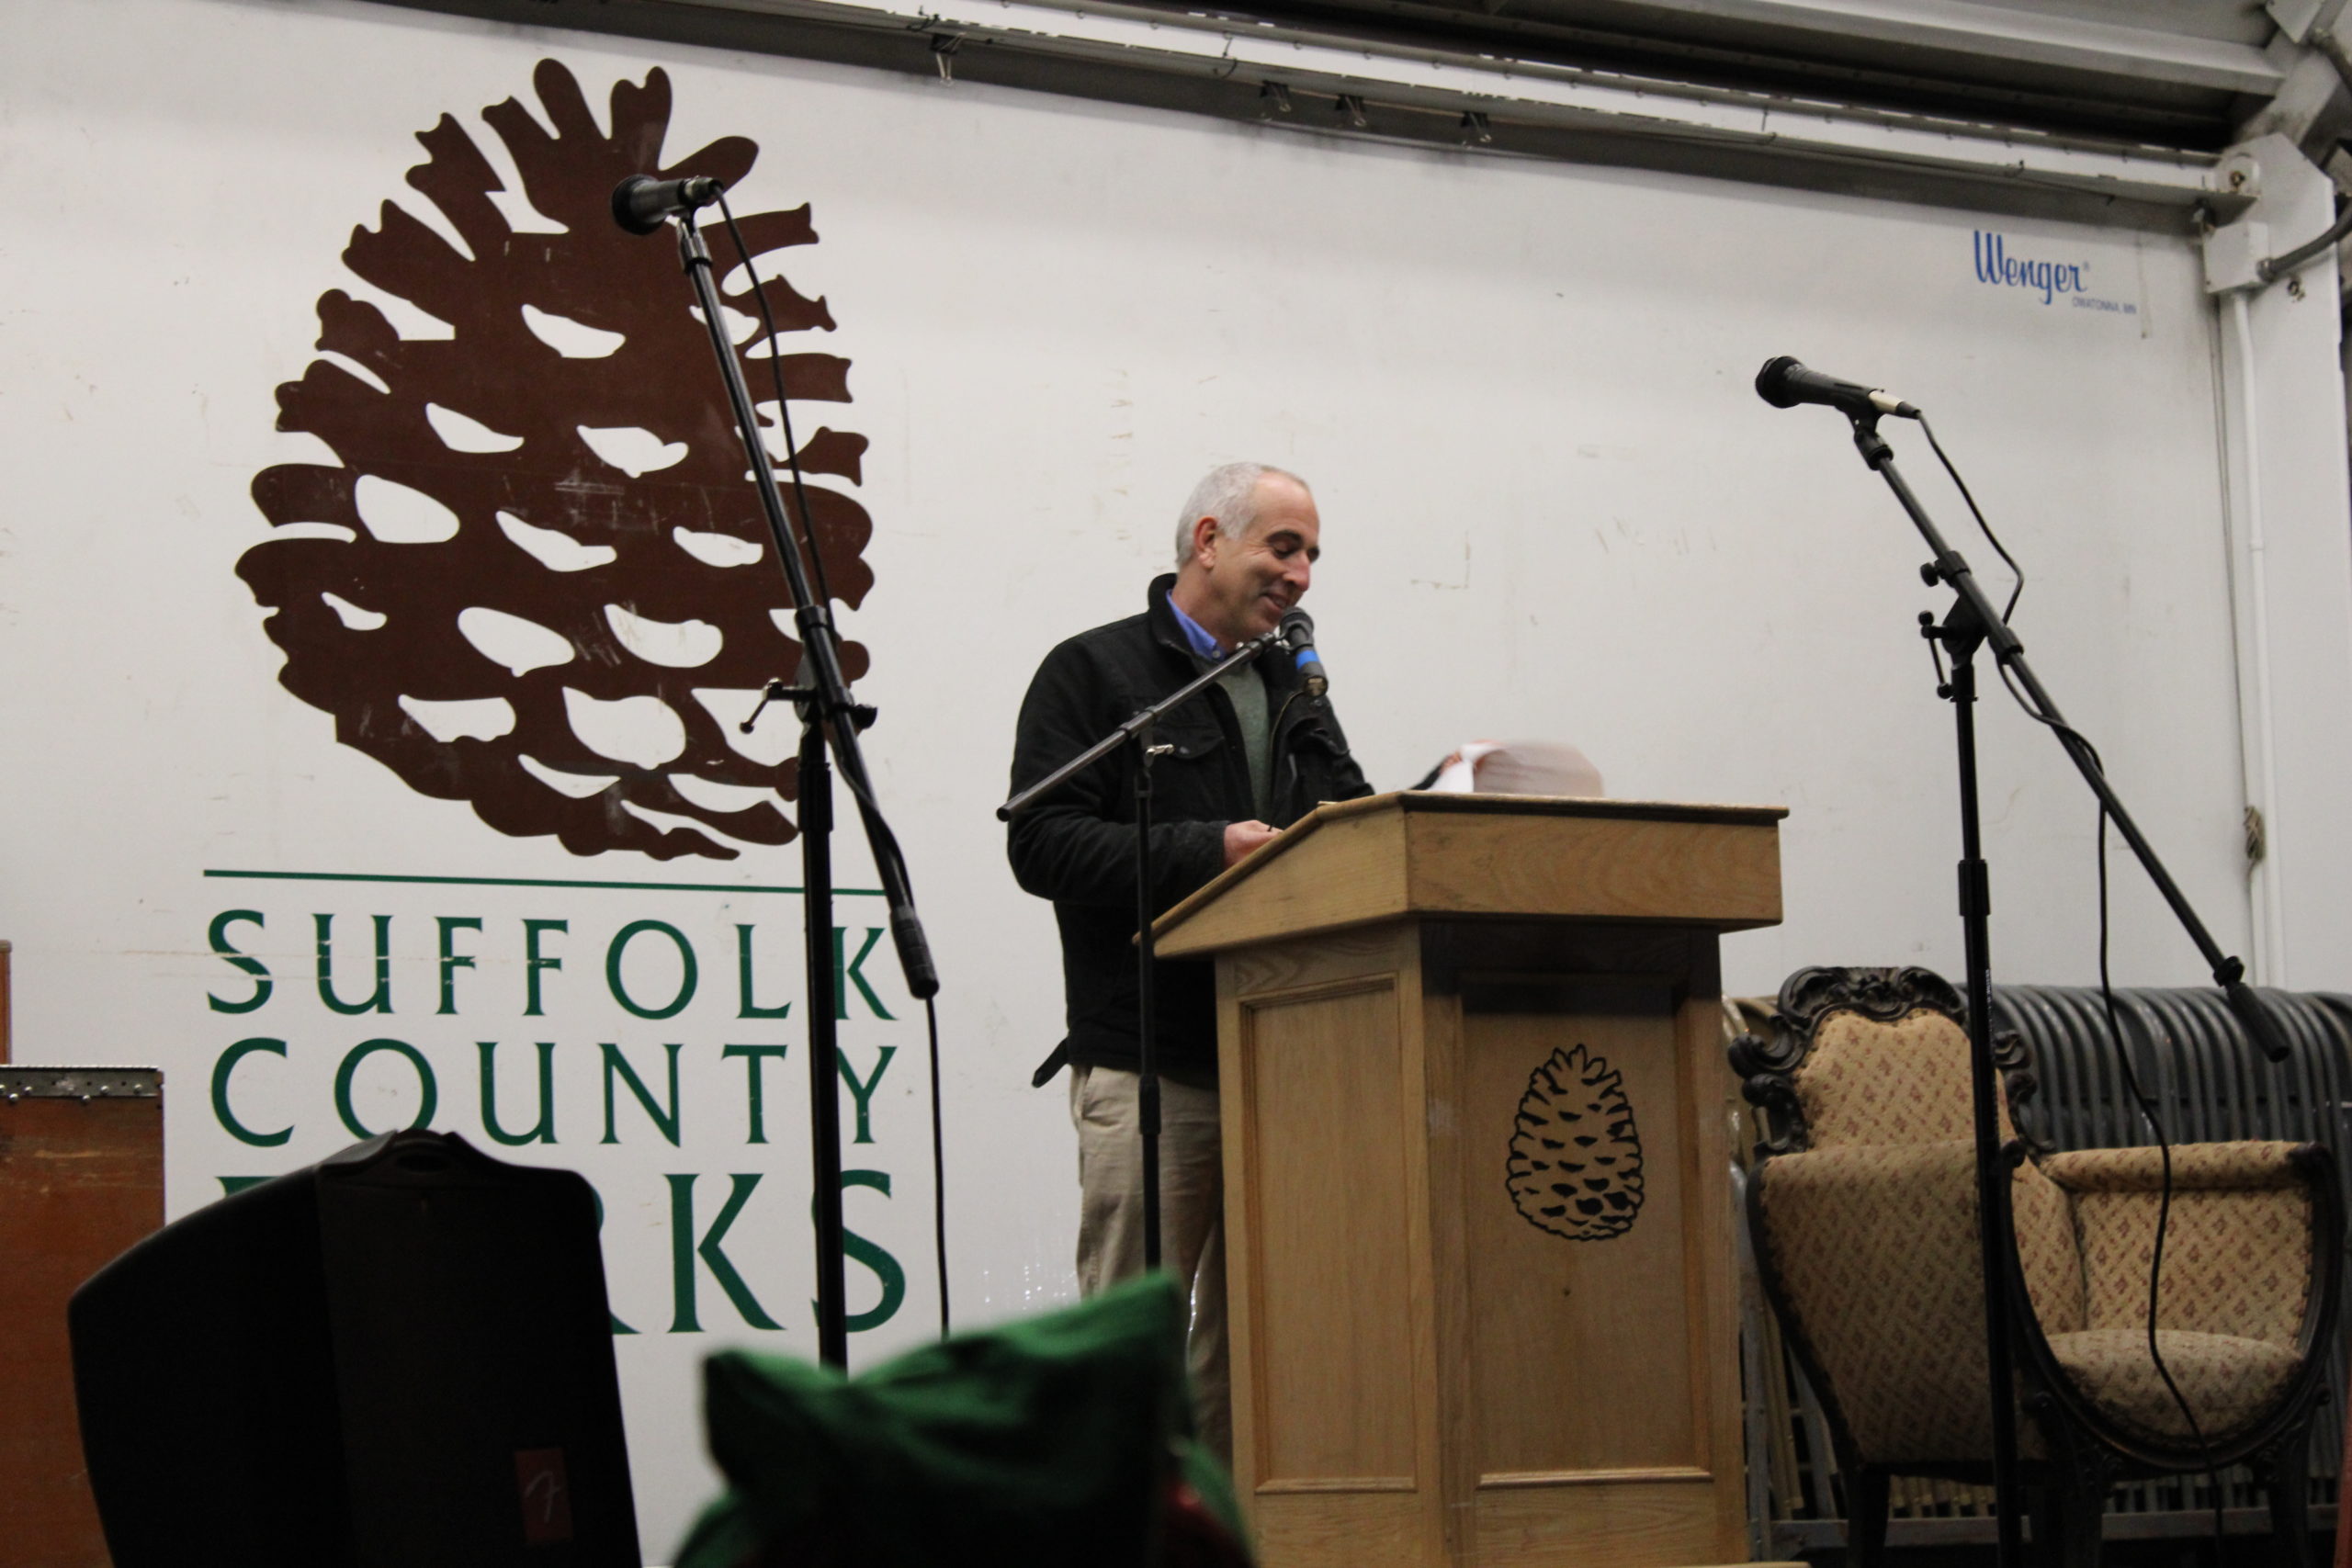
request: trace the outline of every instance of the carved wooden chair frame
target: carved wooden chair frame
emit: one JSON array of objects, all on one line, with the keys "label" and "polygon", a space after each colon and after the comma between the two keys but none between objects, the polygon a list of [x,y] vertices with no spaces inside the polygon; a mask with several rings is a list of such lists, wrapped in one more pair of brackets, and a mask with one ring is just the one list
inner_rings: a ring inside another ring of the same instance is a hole
[{"label": "carved wooden chair frame", "polygon": [[[2303,1568],[2308,1554],[2306,1481],[2310,1431],[2324,1388],[2326,1345],[2335,1333],[2344,1262],[2344,1215],[2333,1155],[2322,1145],[2303,1145],[2292,1157],[2311,1193],[2312,1281],[2297,1341],[2298,1371],[2258,1419],[2197,1451],[2188,1446],[2155,1446],[2119,1427],[2077,1389],[2053,1354],[2026,1289],[2013,1228],[2004,1237],[2022,1416],[2036,1423],[2049,1449],[2048,1458],[2022,1461],[2039,1556],[2072,1568],[2095,1568],[2100,1551],[2105,1499],[2124,1480],[2250,1465],[2271,1499],[2274,1568]],[[1762,1288],[1827,1419],[1838,1470],[1848,1483],[1849,1561],[1857,1568],[1878,1568],[1883,1559],[1891,1478],[1899,1472],[1989,1485],[1991,1461],[1882,1466],[1862,1461],[1830,1382],[1781,1284],[1763,1230],[1758,1170],[1770,1158],[1813,1146],[1795,1079],[1822,1022],[1838,1011],[1892,1023],[1922,1008],[1944,1014],[1966,1030],[1967,1002],[1957,987],[1928,969],[1809,967],[1793,973],[1781,988],[1772,1035],[1743,1034],[1729,1046],[1730,1064],[1759,1115],[1745,1214]],[[1996,1033],[1995,1057],[2016,1132],[2002,1152],[2012,1165],[2052,1151],[2027,1128],[2027,1107],[2039,1090],[2030,1054],[2016,1032]]]}]

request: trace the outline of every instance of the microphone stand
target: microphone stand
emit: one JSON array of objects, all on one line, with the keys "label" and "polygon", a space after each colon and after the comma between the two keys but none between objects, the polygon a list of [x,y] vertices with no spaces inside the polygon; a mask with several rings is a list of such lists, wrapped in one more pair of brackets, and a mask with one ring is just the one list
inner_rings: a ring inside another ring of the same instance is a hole
[{"label": "microphone stand", "polygon": [[1998,665],[2017,678],[2194,942],[2250,1035],[2274,1063],[2285,1060],[2289,1052],[2273,1021],[2243,979],[2244,964],[2222,953],[2128,812],[2086,743],[2064,720],[2024,659],[2022,644],[1995,608],[1964,559],[1950,547],[1904,479],[1878,427],[1878,414],[1848,411],[1855,443],[1865,463],[1883,479],[1929,548],[1933,559],[1920,570],[1925,581],[1952,588],[1956,599],[1939,625],[1928,612],[1920,615],[1921,636],[1939,644],[1951,658],[1951,677],[1937,692],[1955,706],[1962,852],[1958,877],[1965,950],[1981,1263],[1984,1280],[1986,1354],[1993,1418],[1995,1483],[2000,1568],[2018,1568],[2022,1551],[2015,1404],[2013,1301],[2023,1303],[2022,1282],[2013,1275],[2007,1201],[2009,1165],[1998,1146],[1996,1082],[1991,1021],[1989,941],[1989,875],[1982,847],[1973,714],[1977,650],[1989,646]]},{"label": "microphone stand", "polygon": [[1154,1002],[1153,874],[1150,843],[1153,761],[1172,749],[1153,739],[1156,723],[1234,668],[1250,663],[1283,639],[1281,626],[1237,646],[1225,659],[1172,693],[1140,710],[1041,780],[1019,791],[995,810],[999,820],[1008,820],[1091,765],[1130,742],[1136,745],[1134,862],[1136,884],[1139,1013],[1137,1111],[1143,1156],[1144,1263],[1147,1271],[1159,1268],[1161,1258],[1159,1141],[1161,1128]]},{"label": "microphone stand", "polygon": [[[841,668],[838,637],[828,604],[816,598],[786,512],[712,276],[712,259],[689,209],[676,218],[681,265],[689,277],[718,359],[736,424],[792,599],[804,656],[797,685],[770,681],[758,707],[740,728],[747,733],[769,701],[790,700],[801,721],[797,775],[804,885],[805,953],[819,1348],[822,1362],[846,1367],[847,1332],[830,840],[833,825],[831,789],[835,763],[856,802],[886,899],[893,938],[911,995],[926,1000],[937,994],[938,981],[898,848],[876,804],[856,737],[876,716],[874,709],[854,701]],[[818,547],[803,498],[803,516],[812,553]],[[798,490],[798,459],[795,452],[787,457]]]}]

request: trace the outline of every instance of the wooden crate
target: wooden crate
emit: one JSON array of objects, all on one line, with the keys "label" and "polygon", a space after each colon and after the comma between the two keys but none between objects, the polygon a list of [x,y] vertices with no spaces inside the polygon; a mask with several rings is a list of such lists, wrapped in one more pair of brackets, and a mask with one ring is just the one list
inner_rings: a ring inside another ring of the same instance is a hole
[{"label": "wooden crate", "polygon": [[164,1220],[162,1075],[154,1069],[0,1066],[0,1562],[10,1568],[106,1568],[109,1559],[83,1466],[65,1310],[72,1292],[84,1280],[136,1241],[159,1228]]}]

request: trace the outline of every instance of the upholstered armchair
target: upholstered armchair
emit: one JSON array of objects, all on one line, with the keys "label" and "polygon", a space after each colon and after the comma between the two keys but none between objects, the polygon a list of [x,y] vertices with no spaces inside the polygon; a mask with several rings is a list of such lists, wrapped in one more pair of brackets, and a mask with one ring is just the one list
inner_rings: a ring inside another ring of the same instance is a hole
[{"label": "upholstered armchair", "polygon": [[[2320,1145],[2269,1143],[2177,1145],[2156,1342],[2197,1422],[2194,1436],[2147,1352],[2148,1278],[2160,1197],[2161,1158],[2154,1147],[2052,1153],[2019,1136],[2009,1116],[2035,1088],[2020,1042],[1997,1040],[2004,1156],[2010,1166],[2011,1256],[2024,1480],[2032,1491],[2036,1545],[2071,1568],[2094,1568],[2107,1491],[2126,1477],[2251,1463],[2269,1489],[2278,1568],[2300,1568],[2306,1550],[2303,1484],[2307,1440],[2337,1308],[2342,1220],[2333,1157]],[[1762,1131],[1747,1187],[1747,1220],[1763,1286],[1827,1416],[1849,1491],[1849,1561],[1871,1568],[1883,1559],[1890,1477],[1899,1474],[1989,1482],[1992,1448],[1964,999],[1925,969],[1810,969],[1787,980],[1770,1036],[1743,1034],[1729,1053]]]}]

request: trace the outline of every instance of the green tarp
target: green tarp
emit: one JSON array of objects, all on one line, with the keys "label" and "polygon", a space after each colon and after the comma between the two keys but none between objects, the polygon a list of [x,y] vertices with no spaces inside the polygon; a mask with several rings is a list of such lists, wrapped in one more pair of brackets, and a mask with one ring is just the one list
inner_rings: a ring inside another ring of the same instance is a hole
[{"label": "green tarp", "polygon": [[861,1568],[933,1568],[955,1562],[1001,1562],[1032,1568],[1098,1568],[1182,1560],[1240,1562],[1238,1515],[1222,1466],[1193,1442],[1184,1371],[1185,1303],[1165,1275],[1126,1283],[1075,1307],[930,1345],[853,1378],[796,1359],[733,1350],[705,1363],[706,1417],[711,1451],[731,1489],[699,1519],[678,1557],[678,1568],[744,1568],[747,1564],[854,1562]]}]

